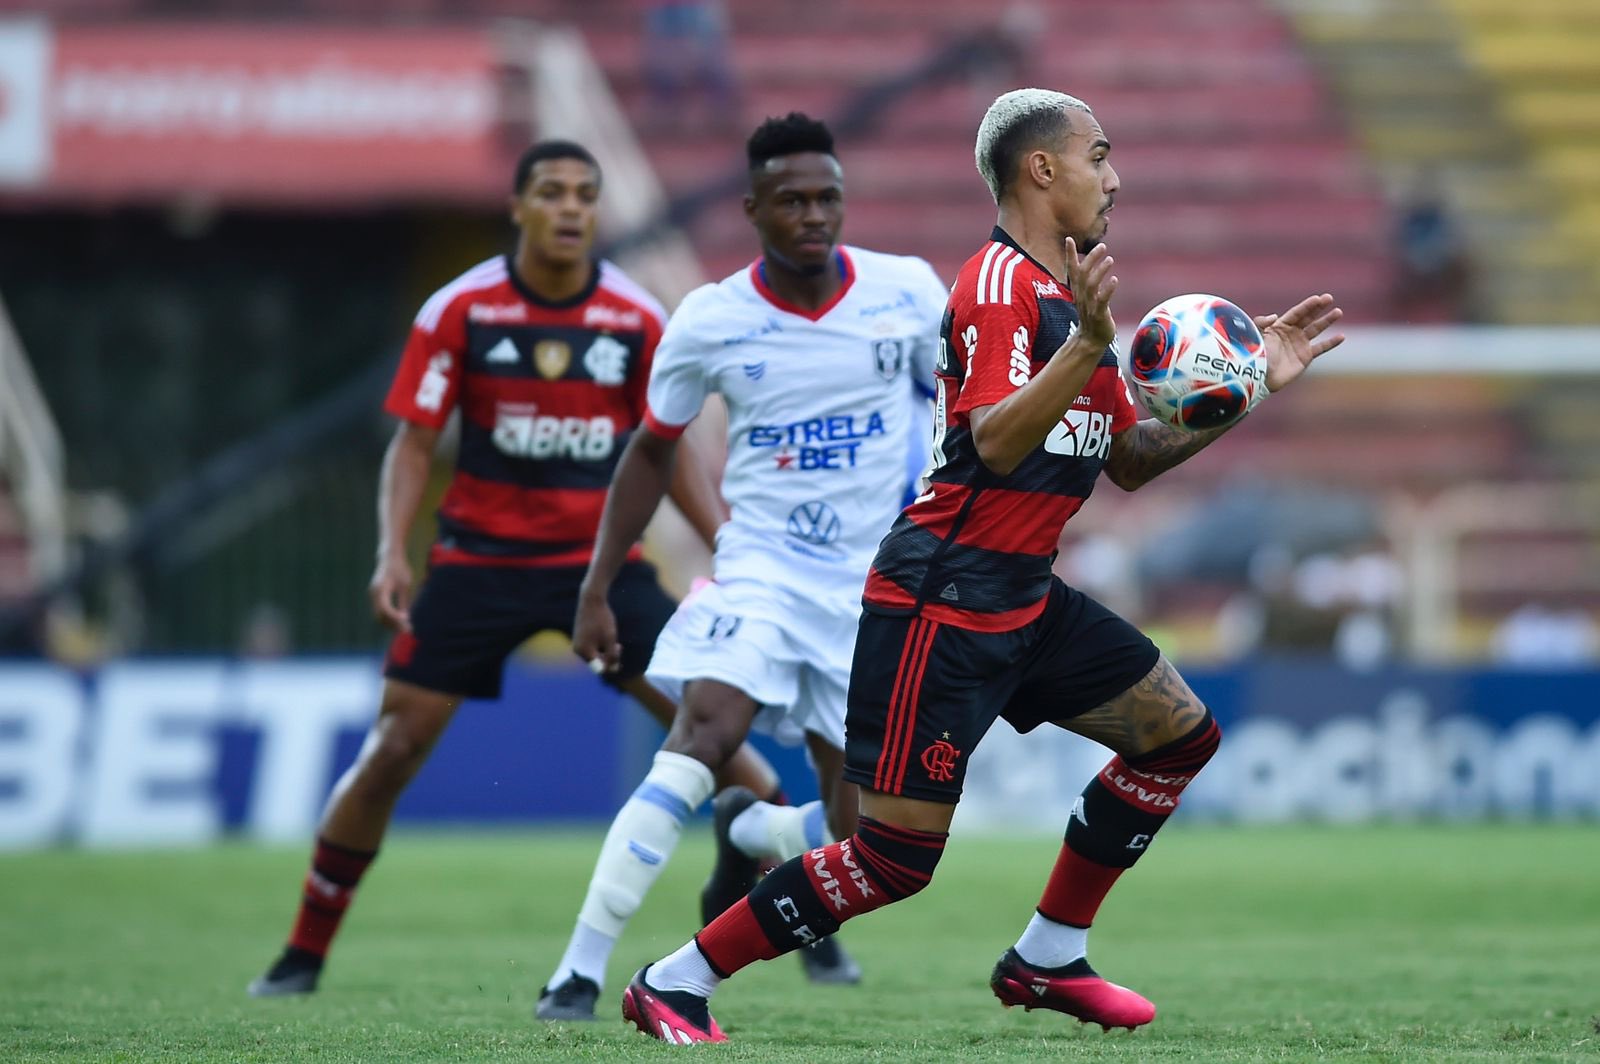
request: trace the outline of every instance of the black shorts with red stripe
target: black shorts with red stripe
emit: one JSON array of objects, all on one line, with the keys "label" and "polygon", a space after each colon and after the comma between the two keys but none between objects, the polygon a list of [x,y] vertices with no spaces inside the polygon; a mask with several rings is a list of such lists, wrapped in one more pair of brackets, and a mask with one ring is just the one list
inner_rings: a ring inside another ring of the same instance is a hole
[{"label": "black shorts with red stripe", "polygon": [[845,779],[878,792],[953,804],[959,801],[968,758],[995,719],[1002,718],[1023,734],[1046,722],[1063,722],[1101,705],[1130,689],[1156,666],[1160,651],[1141,631],[1090,597],[1053,578],[1045,606],[1039,617],[1019,628],[999,633],[973,631],[916,616],[894,616],[865,611],[860,621],[848,694]]},{"label": "black shorts with red stripe", "polygon": [[[385,663],[384,676],[443,693],[486,699],[499,697],[505,659],[528,638],[548,629],[571,635],[585,566],[547,568],[503,565],[435,565],[429,572],[411,609],[412,632],[394,636]],[[607,597],[616,618],[622,653],[619,671],[604,678],[614,686],[643,674],[659,634],[677,605],[659,585],[653,565],[630,561],[621,567]]]}]

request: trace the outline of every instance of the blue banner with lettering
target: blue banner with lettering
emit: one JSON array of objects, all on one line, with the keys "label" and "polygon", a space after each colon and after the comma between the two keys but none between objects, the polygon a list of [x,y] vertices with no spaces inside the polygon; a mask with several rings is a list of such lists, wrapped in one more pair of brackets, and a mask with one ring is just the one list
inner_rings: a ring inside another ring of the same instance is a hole
[{"label": "blue banner with lettering", "polygon": [[[227,833],[277,841],[309,838],[331,784],[352,759],[376,711],[382,682],[373,659],[343,658],[256,662],[190,659],[117,661],[87,675],[45,663],[0,663],[0,848],[76,842],[94,845],[201,843]],[[1183,798],[1182,816],[1248,821],[1600,816],[1600,672],[1391,668],[1358,674],[1324,662],[1270,662],[1185,672],[1224,727],[1223,747]],[[643,776],[663,732],[644,713],[579,667],[517,660],[508,667],[502,699],[465,704],[397,809],[398,823],[605,822]],[[1053,728],[1018,736],[1000,723],[971,758],[958,826],[1021,830],[1059,830],[1084,783],[1108,756],[1101,747]],[[760,741],[796,802],[815,797],[816,786],[802,752]]]}]

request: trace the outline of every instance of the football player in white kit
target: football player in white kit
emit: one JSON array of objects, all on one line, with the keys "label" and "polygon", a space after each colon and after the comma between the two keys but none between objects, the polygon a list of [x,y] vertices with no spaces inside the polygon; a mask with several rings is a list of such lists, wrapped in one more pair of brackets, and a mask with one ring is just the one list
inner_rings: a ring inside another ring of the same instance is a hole
[{"label": "football player in white kit", "polygon": [[[713,777],[754,726],[792,744],[804,740],[818,776],[823,801],[796,808],[769,805],[741,788],[717,800],[718,867],[701,898],[708,921],[753,886],[757,855],[790,857],[853,831],[857,788],[842,781],[845,702],[864,580],[875,550],[904,502],[907,452],[925,425],[947,289],[926,261],[838,245],[845,189],[831,134],[821,122],[795,113],[765,122],[749,139],[750,185],[744,208],[760,239],[762,256],[747,269],[690,293],[670,320],[651,370],[646,418],[621,457],[607,498],[592,562],[580,594],[573,649],[598,669],[615,669],[619,659],[617,628],[605,596],[630,546],[639,539],[669,484],[678,437],[715,392],[729,411],[723,493],[732,513],[717,535],[713,581],[683,601],[657,642],[646,676],[680,702],[676,718],[647,775],[611,824],[566,954],[541,994],[536,1016],[547,1019],[590,1019],[614,943],[677,844],[684,820],[713,794]],[[807,960],[814,981],[855,982],[860,971],[830,940]]]}]

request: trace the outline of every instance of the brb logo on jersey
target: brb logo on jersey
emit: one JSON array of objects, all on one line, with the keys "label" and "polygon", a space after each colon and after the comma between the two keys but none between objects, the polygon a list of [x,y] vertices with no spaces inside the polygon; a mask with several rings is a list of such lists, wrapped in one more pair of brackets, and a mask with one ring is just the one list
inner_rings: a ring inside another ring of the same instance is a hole
[{"label": "brb logo on jersey", "polygon": [[1112,415],[1070,408],[1059,423],[1052,428],[1043,445],[1047,452],[1073,457],[1106,459],[1112,439]]},{"label": "brb logo on jersey", "polygon": [[785,425],[753,426],[746,437],[751,448],[777,448],[775,458],[777,468],[807,470],[850,468],[856,466],[860,448],[865,440],[885,434],[886,430],[881,412],[872,411],[863,421],[853,414],[814,418]]},{"label": "brb logo on jersey", "polygon": [[597,461],[611,457],[615,441],[615,425],[610,417],[562,417],[538,414],[536,404],[503,404],[497,408],[492,440],[501,452],[513,457],[531,459],[568,458],[581,461]]}]

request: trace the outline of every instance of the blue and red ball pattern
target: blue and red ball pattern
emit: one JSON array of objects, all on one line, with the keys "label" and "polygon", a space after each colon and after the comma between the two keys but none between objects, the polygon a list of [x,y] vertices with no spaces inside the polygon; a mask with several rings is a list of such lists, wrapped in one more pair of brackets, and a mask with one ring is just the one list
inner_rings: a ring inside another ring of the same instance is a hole
[{"label": "blue and red ball pattern", "polygon": [[1265,395],[1266,359],[1260,332],[1247,314],[1229,301],[1213,295],[1193,294],[1170,298],[1152,309],[1140,322],[1129,350],[1128,371],[1134,396],[1149,413],[1175,427],[1198,431],[1228,426],[1242,417]]}]

